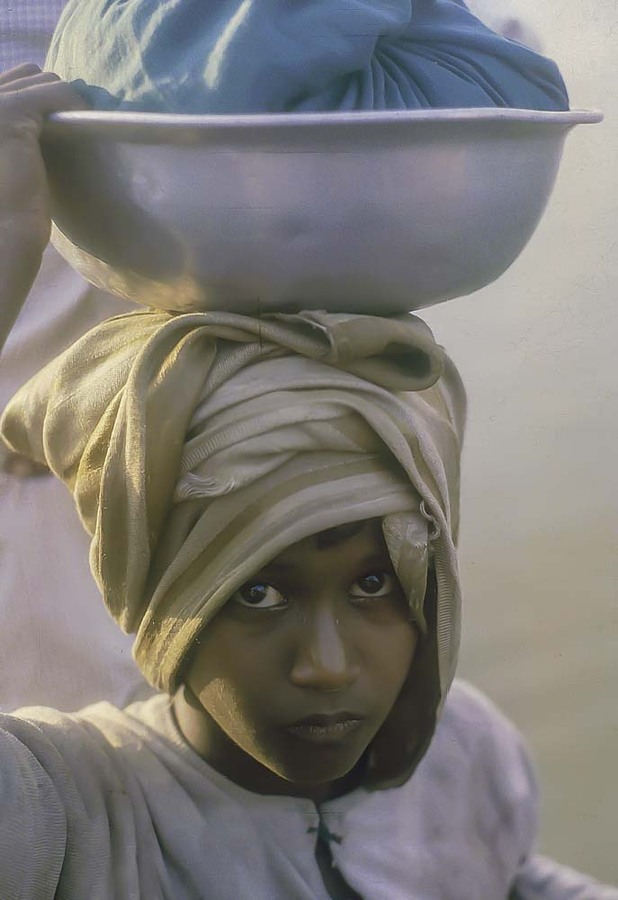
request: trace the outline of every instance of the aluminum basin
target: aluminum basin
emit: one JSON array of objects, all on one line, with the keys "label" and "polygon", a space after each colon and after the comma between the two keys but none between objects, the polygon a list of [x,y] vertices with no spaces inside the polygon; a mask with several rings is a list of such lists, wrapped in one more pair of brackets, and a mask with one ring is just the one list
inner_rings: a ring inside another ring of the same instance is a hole
[{"label": "aluminum basin", "polygon": [[387,314],[417,309],[473,292],[496,279],[518,256],[535,229],[551,194],[567,132],[576,124],[600,121],[600,113],[481,109],[354,113],[206,116],[87,111],[56,114],[44,126],[43,149],[51,185],[55,246],[93,284],[145,305],[176,311],[219,309],[247,313],[305,308]]}]

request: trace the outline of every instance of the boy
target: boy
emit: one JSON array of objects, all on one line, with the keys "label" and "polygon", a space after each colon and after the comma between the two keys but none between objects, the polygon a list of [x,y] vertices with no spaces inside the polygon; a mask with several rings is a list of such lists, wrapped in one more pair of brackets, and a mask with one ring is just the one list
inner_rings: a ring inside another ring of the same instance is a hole
[{"label": "boy", "polygon": [[[524,748],[511,726],[469,687],[451,685],[457,650],[459,588],[455,552],[464,394],[456,371],[415,317],[388,320],[322,315],[256,319],[215,313],[178,317],[146,312],[114,319],[94,330],[20,392],[3,416],[2,432],[17,449],[45,462],[71,486],[84,524],[93,536],[91,562],[111,614],[136,637],[135,656],[150,682],[167,692],[122,712],[104,703],[71,717],[40,709],[1,719],[0,894],[3,898],[280,897],[488,898],[615,898],[618,893],[534,856],[535,788]],[[1,297],[5,332],[31,282],[49,230],[44,176],[36,139],[43,112],[80,105],[66,85],[30,69],[5,76],[0,84],[1,159],[3,232]]]},{"label": "boy", "polygon": [[[1,497],[0,540],[3,550],[0,572],[0,604],[6,620],[0,641],[1,709],[10,710],[35,701],[69,710],[104,696],[122,706],[145,689],[128,654],[128,645],[105,618],[98,605],[88,570],[77,561],[85,557],[84,539],[60,486],[48,476],[47,470],[0,448],[0,491]],[[38,294],[46,285],[45,309],[34,322],[30,312],[38,297],[31,297],[0,366],[0,408],[37,365],[49,359],[101,318],[121,312],[121,302],[84,286],[49,247],[37,287]],[[63,0],[23,0],[0,12],[0,64],[0,71],[15,62],[42,54],[64,4]],[[251,14],[259,19],[249,22],[248,44],[231,46],[230,65],[236,81],[242,56],[261,49],[263,42],[258,31],[276,13],[293,24],[293,4],[277,9],[261,3]],[[33,662],[17,679],[11,659],[17,636],[28,619],[24,596],[40,596],[36,620],[30,619],[27,630],[32,651],[23,655]],[[199,6],[200,30],[196,32],[198,46],[207,44],[226,23],[215,6]],[[101,60],[101,43],[96,35],[97,10],[81,2],[78,10],[96,47],[95,59]],[[44,533],[44,516],[36,513],[51,508],[63,524],[56,530],[53,547],[36,536]],[[476,39],[508,48],[465,13],[455,10],[455,15],[476,28]],[[17,549],[24,539],[37,544],[37,552],[25,567]],[[57,664],[71,654],[83,675],[77,682],[67,672],[71,667]],[[224,75],[217,102],[230,103],[231,80]],[[82,638],[66,646],[66,617],[71,616],[72,632]],[[508,53],[521,61],[533,59],[524,49],[511,46]],[[302,24],[304,52],[310,52],[307,31],[311,21]],[[313,23],[320,25],[320,3],[313,5]],[[80,52],[91,65],[86,41],[79,41]],[[136,36],[132,35],[129,56],[136,59]],[[181,15],[192,16],[195,10],[185,2]],[[402,16],[392,36],[405,30]],[[133,4],[135,13],[148,8],[147,3]],[[159,41],[170,31],[171,20],[167,20]],[[347,15],[342,6],[336,13],[344,22]],[[466,76],[462,86],[473,89],[472,81]],[[160,5],[153,5],[149,11],[159,13]],[[296,66],[305,65],[296,53]],[[78,558],[69,564],[72,549]],[[373,17],[379,27],[381,19],[379,13]],[[103,20],[108,23],[113,4]],[[237,8],[232,4],[228,11],[231,16]],[[484,66],[492,57],[485,52]],[[257,48],[250,47],[257,34]]]}]

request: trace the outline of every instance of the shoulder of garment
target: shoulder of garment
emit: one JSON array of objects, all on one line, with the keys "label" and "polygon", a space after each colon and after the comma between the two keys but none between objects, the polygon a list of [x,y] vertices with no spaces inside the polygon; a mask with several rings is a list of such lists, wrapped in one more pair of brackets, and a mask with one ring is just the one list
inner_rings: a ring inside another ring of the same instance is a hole
[{"label": "shoulder of garment", "polygon": [[[24,708],[11,715],[0,713],[0,897],[39,900],[64,896],[63,889],[70,887],[70,896],[87,896],[95,873],[102,892],[101,897],[133,896],[127,884],[135,870],[136,831],[139,814],[132,801],[136,793],[127,757],[142,744],[142,736],[133,726],[129,716],[107,703],[99,703],[73,715],[41,707]],[[123,879],[122,894],[115,883],[117,877]],[[117,751],[121,748],[125,751],[124,758]]]}]

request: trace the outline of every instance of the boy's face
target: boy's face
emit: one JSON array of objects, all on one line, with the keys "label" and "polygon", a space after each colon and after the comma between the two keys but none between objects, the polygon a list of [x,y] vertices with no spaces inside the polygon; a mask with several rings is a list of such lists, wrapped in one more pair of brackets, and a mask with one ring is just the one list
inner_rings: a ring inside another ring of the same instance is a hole
[{"label": "boy's face", "polygon": [[404,683],[414,655],[417,637],[383,540],[380,522],[374,520],[308,538],[285,550],[237,592],[204,631],[175,702],[176,716],[186,739],[215,769],[248,789],[264,793],[296,794],[320,800],[337,789],[339,780],[351,772],[388,715]]}]

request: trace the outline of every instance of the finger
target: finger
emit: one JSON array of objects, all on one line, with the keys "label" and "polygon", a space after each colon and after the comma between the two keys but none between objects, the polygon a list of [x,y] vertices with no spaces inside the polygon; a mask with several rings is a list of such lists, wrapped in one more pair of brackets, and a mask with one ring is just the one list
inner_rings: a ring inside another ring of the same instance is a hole
[{"label": "finger", "polygon": [[5,71],[0,72],[0,85],[8,81],[10,81],[36,74],[41,72],[41,70],[36,64],[24,63]]},{"label": "finger", "polygon": [[73,110],[83,110],[89,108],[81,96],[69,85],[65,82],[54,80],[43,84],[37,83],[18,90],[0,90],[0,115],[3,119],[20,117],[29,118],[33,117],[38,118],[54,112]]},{"label": "finger", "polygon": [[30,73],[25,73],[18,78],[13,79],[0,82],[0,93],[5,93],[22,89],[27,87],[51,83],[55,83],[61,80],[58,76],[49,72],[43,72],[39,71]]}]

